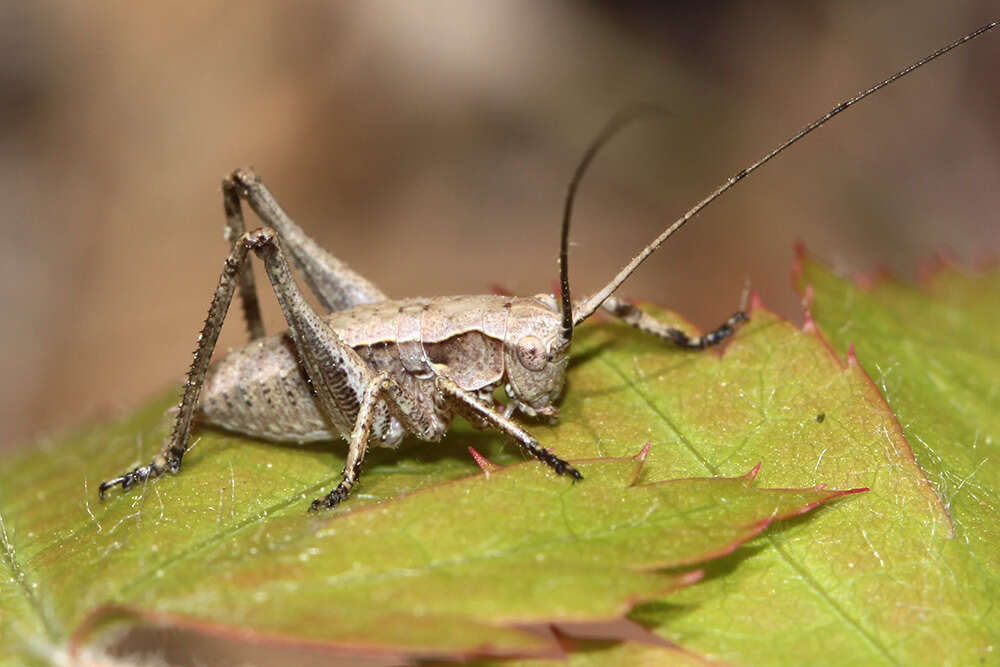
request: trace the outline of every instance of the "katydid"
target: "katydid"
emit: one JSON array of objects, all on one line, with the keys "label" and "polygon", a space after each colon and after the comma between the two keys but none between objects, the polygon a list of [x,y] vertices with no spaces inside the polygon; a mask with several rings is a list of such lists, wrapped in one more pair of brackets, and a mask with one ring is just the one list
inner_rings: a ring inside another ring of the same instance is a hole
[{"label": "katydid", "polygon": [[[344,437],[350,444],[341,482],[329,494],[312,502],[311,509],[331,508],[343,501],[357,484],[369,445],[396,446],[408,432],[425,441],[440,441],[458,415],[478,427],[499,430],[554,471],[575,481],[583,478],[572,465],[545,448],[512,417],[516,414],[557,418],[556,403],[562,392],[574,328],[601,309],[644,331],[687,349],[703,349],[725,340],[747,317],[743,306],[720,327],[702,336],[692,336],[663,324],[613,294],[656,249],[707,206],[742,179],[847,108],[947,52],[998,26],[995,21],[936,51],[839,104],[748,167],[741,169],[669,226],[597,293],[575,304],[571,299],[568,275],[568,234],[576,187],[600,148],[623,127],[649,114],[651,109],[638,109],[617,115],[586,151],[570,183],[563,214],[560,253],[560,296],[542,294],[530,297],[462,296],[393,300],[307,236],[284,211],[254,172],[238,169],[222,182],[230,250],[202,330],[172,432],[152,462],[101,484],[100,495],[118,484],[126,489],[168,471],[177,472],[188,446],[194,418],[234,431],[273,440],[303,442]],[[265,336],[249,261],[251,251],[261,258],[290,330],[282,335]],[[210,359],[231,301],[238,287],[251,337],[250,343],[210,365]],[[320,314],[307,302],[292,273],[289,258],[328,313]],[[266,226],[247,233],[241,209],[245,200]],[[494,390],[503,386],[508,400],[504,407],[495,405]]]}]

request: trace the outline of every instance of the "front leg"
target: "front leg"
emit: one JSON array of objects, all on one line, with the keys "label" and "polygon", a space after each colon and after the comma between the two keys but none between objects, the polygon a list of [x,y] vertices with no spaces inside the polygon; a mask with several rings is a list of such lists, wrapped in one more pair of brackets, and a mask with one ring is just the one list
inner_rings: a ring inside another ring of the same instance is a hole
[{"label": "front leg", "polygon": [[444,399],[455,408],[456,412],[468,418],[485,423],[493,427],[516,440],[527,452],[550,467],[559,475],[567,474],[575,481],[583,480],[583,476],[573,466],[540,445],[538,440],[512,420],[508,415],[502,414],[491,406],[478,399],[476,395],[458,386],[453,380],[443,375],[438,375],[434,383]]},{"label": "front leg", "polygon": [[[402,388],[389,374],[382,372],[377,375],[366,389],[361,400],[356,422],[350,438],[349,451],[343,474],[343,480],[325,497],[314,500],[309,511],[333,508],[345,499],[357,482],[370,437],[379,400],[384,400],[392,414],[402,421],[407,430],[426,440],[438,440],[444,433],[437,421],[423,414]],[[572,465],[540,446],[536,439],[510,419],[479,399],[472,393],[461,388],[448,377],[439,374],[434,384],[444,400],[455,408],[456,412],[466,417],[493,427],[513,438],[532,455],[549,466],[559,475],[569,475],[575,482],[584,478]]]}]

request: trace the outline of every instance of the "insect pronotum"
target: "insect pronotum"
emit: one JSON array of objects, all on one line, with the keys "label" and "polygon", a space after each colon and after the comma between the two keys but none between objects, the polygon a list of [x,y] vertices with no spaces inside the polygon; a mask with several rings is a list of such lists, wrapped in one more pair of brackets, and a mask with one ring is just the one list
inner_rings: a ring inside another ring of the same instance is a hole
[{"label": "insect pronotum", "polygon": [[[568,237],[575,192],[586,170],[602,146],[629,123],[656,111],[640,107],[615,116],[585,152],[570,182],[563,213],[560,253],[560,298],[546,294],[524,298],[501,296],[463,296],[393,300],[310,239],[285,213],[255,173],[247,169],[236,170],[222,182],[228,239],[232,245],[202,329],[171,434],[150,463],[100,484],[100,495],[118,484],[126,489],[168,471],[177,472],[187,449],[195,416],[206,422],[257,437],[302,442],[343,437],[350,443],[342,480],[332,492],[312,502],[311,509],[332,508],[345,499],[356,484],[369,444],[397,445],[408,432],[426,441],[440,441],[458,414],[479,428],[493,428],[507,435],[557,473],[581,481],[582,475],[569,463],[549,451],[513,419],[514,413],[556,418],[574,329],[601,308],[632,326],[687,349],[701,349],[720,343],[747,319],[743,307],[718,328],[698,338],[664,325],[613,294],[641,263],[692,218],[745,177],[852,105],[953,49],[997,27],[996,20],[926,56],[836,106],[753,163],[733,175],[674,222],[621,269],[607,285],[583,301],[572,303],[568,277]],[[277,336],[265,336],[249,261],[251,250],[262,260],[290,330]],[[217,337],[238,286],[251,341],[210,366]],[[308,304],[292,274],[288,259],[296,265],[328,314],[319,314]],[[244,199],[267,226],[246,232],[242,210]],[[492,394],[503,385],[509,402],[497,408]]]}]

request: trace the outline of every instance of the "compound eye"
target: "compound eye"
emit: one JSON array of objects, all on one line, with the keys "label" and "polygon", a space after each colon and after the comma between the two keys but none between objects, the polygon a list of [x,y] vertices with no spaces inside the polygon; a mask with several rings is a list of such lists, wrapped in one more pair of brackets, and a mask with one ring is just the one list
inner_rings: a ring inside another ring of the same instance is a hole
[{"label": "compound eye", "polygon": [[520,363],[528,370],[537,371],[542,370],[545,366],[547,362],[547,352],[545,346],[541,340],[536,337],[528,335],[520,339],[517,344],[517,352]]}]

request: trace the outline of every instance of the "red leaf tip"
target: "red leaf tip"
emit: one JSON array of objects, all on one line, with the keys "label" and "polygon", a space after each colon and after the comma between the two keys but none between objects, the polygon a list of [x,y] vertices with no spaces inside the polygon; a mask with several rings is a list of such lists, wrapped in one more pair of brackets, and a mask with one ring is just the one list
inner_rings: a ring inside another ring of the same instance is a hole
[{"label": "red leaf tip", "polygon": [[812,302],[814,298],[814,289],[812,285],[808,284],[805,289],[802,299],[803,308],[808,308]]},{"label": "red leaf tip", "polygon": [[747,480],[753,482],[758,475],[762,465],[762,462],[758,462],[745,476]]},{"label": "red leaf tip", "polygon": [[642,448],[633,458],[639,461],[644,463],[648,455],[651,446],[651,442],[647,441]]},{"label": "red leaf tip", "polygon": [[805,308],[803,312],[803,320],[802,331],[808,333],[816,333],[816,326],[809,309]]},{"label": "red leaf tip", "polygon": [[639,452],[631,458],[637,463],[627,485],[630,487],[636,485],[640,476],[650,450],[651,444],[648,440]]},{"label": "red leaf tip", "polygon": [[490,461],[473,447],[469,446],[468,449],[477,464],[486,475],[488,477],[490,473],[500,469],[500,466]]},{"label": "red leaf tip", "polygon": [[794,244],[794,257],[792,267],[792,274],[795,279],[799,278],[803,272],[803,266],[808,254],[807,248],[802,240],[796,240]]},{"label": "red leaf tip", "polygon": [[805,287],[801,302],[803,310],[803,319],[802,332],[815,333],[816,329],[815,323],[811,315],[810,306],[814,298],[814,287],[810,284]]},{"label": "red leaf tip", "polygon": [[680,587],[685,587],[699,582],[704,576],[704,570],[694,570],[683,575],[680,580]]},{"label": "red leaf tip", "polygon": [[823,489],[830,494],[828,499],[832,499],[855,494],[869,492],[871,488],[865,487],[861,487],[845,490],[829,490]]},{"label": "red leaf tip", "polygon": [[763,304],[762,300],[758,291],[752,290],[749,297],[749,310],[751,314],[755,311],[759,309],[763,308]]},{"label": "red leaf tip", "polygon": [[858,364],[858,360],[856,354],[854,343],[849,343],[849,344],[846,362],[848,366],[854,366]]},{"label": "red leaf tip", "polygon": [[854,277],[854,283],[862,290],[870,290],[880,283],[885,281],[890,277],[891,273],[888,267],[883,264],[879,264],[870,272],[859,272]]}]

